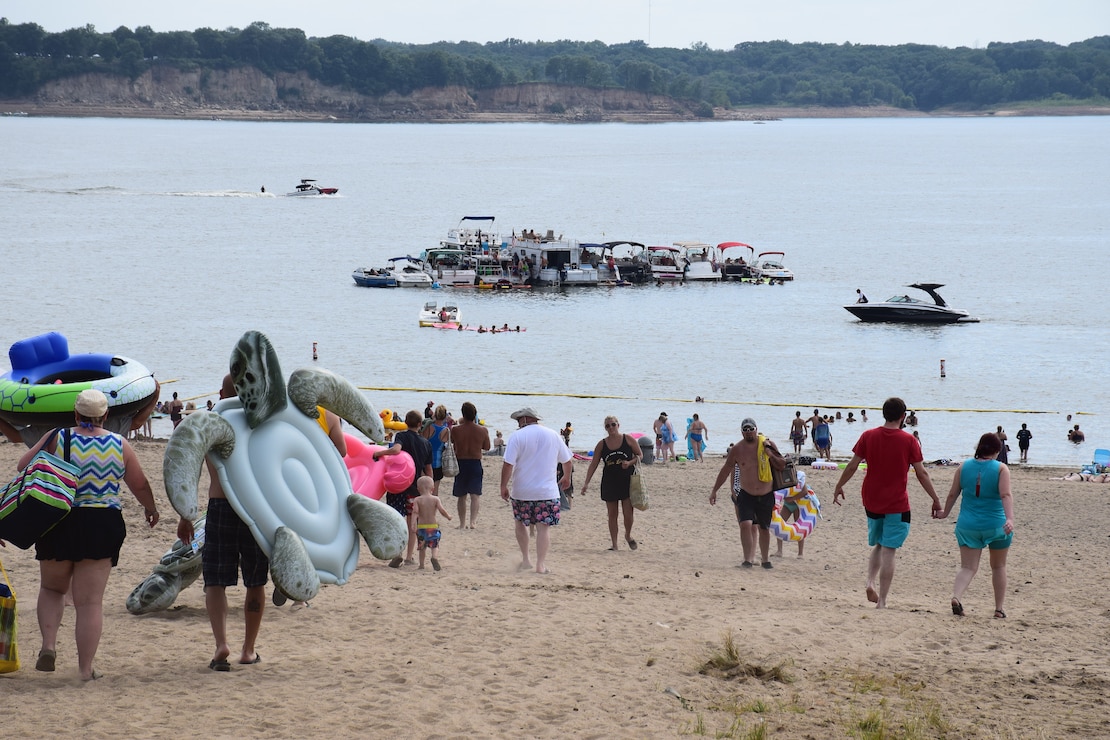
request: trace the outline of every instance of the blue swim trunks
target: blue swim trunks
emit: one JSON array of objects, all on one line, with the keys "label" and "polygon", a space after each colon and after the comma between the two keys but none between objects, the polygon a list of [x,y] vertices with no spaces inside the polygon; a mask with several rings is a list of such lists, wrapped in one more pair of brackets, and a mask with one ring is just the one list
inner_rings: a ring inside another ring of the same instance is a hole
[{"label": "blue swim trunks", "polygon": [[472,459],[458,459],[459,471],[453,483],[452,495],[456,497],[463,497],[467,495],[482,495],[483,470],[481,461]]},{"label": "blue swim trunks", "polygon": [[892,549],[900,548],[904,543],[910,531],[910,512],[887,514],[876,514],[868,511],[868,546],[880,545]]}]

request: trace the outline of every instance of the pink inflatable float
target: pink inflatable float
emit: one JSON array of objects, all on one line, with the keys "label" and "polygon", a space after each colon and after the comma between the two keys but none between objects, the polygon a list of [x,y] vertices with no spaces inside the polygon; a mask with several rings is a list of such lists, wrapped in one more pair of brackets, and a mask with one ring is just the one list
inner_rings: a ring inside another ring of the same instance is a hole
[{"label": "pink inflatable float", "polygon": [[376,462],[373,458],[373,453],[386,448],[378,445],[368,445],[359,438],[346,434],[347,454],[344,460],[351,478],[352,488],[355,492],[378,501],[386,493],[401,493],[409,487],[415,478],[415,465],[410,455],[403,451],[396,455],[386,456]]}]

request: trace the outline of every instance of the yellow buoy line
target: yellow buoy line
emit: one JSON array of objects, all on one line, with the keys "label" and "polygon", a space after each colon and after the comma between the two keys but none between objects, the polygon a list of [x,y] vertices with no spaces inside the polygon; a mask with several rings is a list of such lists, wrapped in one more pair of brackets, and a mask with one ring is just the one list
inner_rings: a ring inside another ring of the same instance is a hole
[{"label": "yellow buoy line", "polygon": [[[359,390],[387,392],[442,393],[511,396],[559,397],[586,399],[630,400],[655,401],[677,403],[697,403],[694,399],[666,397],[636,397],[582,393],[570,393],[438,388],[388,387],[358,386]],[[844,404],[771,402],[746,400],[724,400],[704,399],[705,403],[801,408],[850,409],[866,409],[877,413],[882,409],[871,406]],[[1056,414],[1064,412],[1045,410],[1019,409],[945,408],[935,407],[914,407],[913,411],[964,413]],[[1075,415],[1095,415],[1091,412],[1075,412]]]}]

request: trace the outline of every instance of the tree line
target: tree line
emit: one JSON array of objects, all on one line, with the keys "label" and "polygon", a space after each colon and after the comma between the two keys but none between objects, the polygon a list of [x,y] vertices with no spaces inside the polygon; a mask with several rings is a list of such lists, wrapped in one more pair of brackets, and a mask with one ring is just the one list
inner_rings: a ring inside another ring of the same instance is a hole
[{"label": "tree line", "polygon": [[701,103],[703,108],[751,106],[890,106],[925,111],[947,108],[975,109],[1031,101],[1101,101],[1110,98],[1110,35],[1065,45],[1037,40],[989,44],[984,48],[950,48],[918,44],[880,45],[770,42],[743,42],[728,50],[715,50],[699,43],[687,48],[651,48],[641,41],[609,45],[596,41],[527,42],[517,39],[485,43],[466,42],[413,45],[380,40],[364,41],[346,36],[307,37],[303,31],[256,22],[243,29],[156,32],[147,25],[99,33],[92,24],[51,34],[35,23],[13,24],[0,17],[0,98],[30,97],[46,82],[88,72],[103,72],[135,79],[156,64],[189,69],[224,69],[250,65],[267,74],[302,71],[315,80],[375,97],[388,93],[408,94],[419,88],[457,86],[478,90],[530,82],[627,89]]}]

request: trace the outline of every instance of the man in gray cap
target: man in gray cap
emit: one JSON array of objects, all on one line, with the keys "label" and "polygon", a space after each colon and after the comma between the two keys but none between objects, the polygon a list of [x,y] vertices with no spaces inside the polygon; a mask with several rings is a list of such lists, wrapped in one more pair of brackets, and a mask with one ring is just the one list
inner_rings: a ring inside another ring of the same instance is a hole
[{"label": "man in gray cap", "polygon": [[770,530],[775,501],[771,471],[772,467],[780,470],[785,467],[785,461],[774,442],[758,433],[756,422],[751,418],[745,418],[741,423],[742,439],[732,446],[717,477],[709,499],[710,505],[715,505],[718,491],[727,478],[734,478],[732,497],[740,530],[744,561],[740,564],[745,568],[752,568],[755,554],[755,535],[753,528],[758,524],[760,553],[764,570],[773,568],[769,558]]},{"label": "man in gray cap", "polygon": [[[511,501],[515,523],[515,535],[523,557],[519,570],[530,569],[532,565],[529,555],[529,526],[536,525],[536,550],[535,571],[541,574],[547,574],[546,559],[550,544],[549,527],[559,524],[560,510],[560,486],[567,488],[571,485],[572,453],[557,433],[538,424],[541,418],[530,406],[511,413],[511,418],[518,422],[518,431],[510,436],[505,451],[501,477],[501,495],[504,500]],[[556,469],[561,464],[563,475],[560,482],[556,477]],[[510,496],[510,479],[513,487]]]}]

